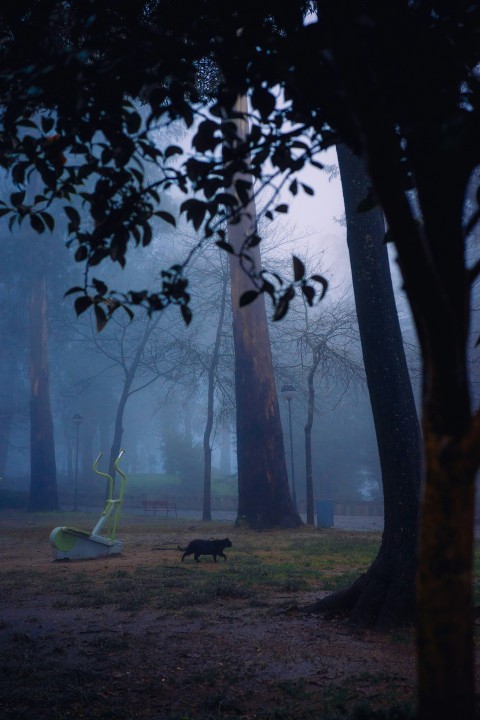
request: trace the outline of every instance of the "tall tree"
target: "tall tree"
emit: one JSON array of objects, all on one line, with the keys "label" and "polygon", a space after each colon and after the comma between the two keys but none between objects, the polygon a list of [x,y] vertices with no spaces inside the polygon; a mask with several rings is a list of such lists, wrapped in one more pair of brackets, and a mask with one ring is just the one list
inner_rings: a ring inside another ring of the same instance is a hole
[{"label": "tall tree", "polygon": [[[253,243],[256,236],[256,210],[251,188],[253,179],[243,174],[234,178],[234,182],[245,183],[251,198],[240,216],[228,223],[228,240],[233,251],[230,256],[233,332],[235,355],[235,379],[238,485],[239,493],[237,522],[244,521],[252,528],[263,529],[277,526],[296,527],[303,523],[293,504],[289,489],[282,428],[276,390],[264,296],[259,294],[251,276],[259,272],[261,266],[259,246]],[[245,120],[235,121],[234,143],[246,138],[247,128]],[[237,112],[246,113],[247,97],[240,97],[235,104]],[[253,293],[254,299],[245,304],[248,293]]]},{"label": "tall tree", "polygon": [[[472,598],[473,527],[475,476],[480,463],[480,413],[471,411],[467,364],[471,283],[480,271],[478,262],[470,270],[465,264],[465,241],[480,216],[477,209],[463,226],[463,208],[468,179],[480,159],[477,95],[465,67],[478,60],[478,49],[453,10],[438,18],[425,8],[401,3],[394,12],[371,8],[367,24],[347,2],[322,4],[335,71],[359,133],[359,141],[376,194],[382,205],[397,252],[422,351],[423,365],[422,418],[424,445],[424,490],[422,498],[416,599],[419,681],[419,709],[421,720],[442,717],[474,717]],[[406,194],[413,181],[421,217],[417,218]],[[398,162],[405,149],[405,163]]]},{"label": "tall tree", "polygon": [[347,237],[356,307],[366,375],[376,433],[381,468],[384,500],[384,530],[378,555],[369,570],[349,588],[316,603],[317,610],[347,612],[355,624],[383,629],[414,619],[418,510],[421,470],[421,445],[420,430],[405,355],[392,284],[387,249],[384,243],[385,229],[383,214],[379,208],[358,212],[367,195],[370,182],[361,158],[356,157],[348,147],[338,145],[337,150],[346,213]]}]

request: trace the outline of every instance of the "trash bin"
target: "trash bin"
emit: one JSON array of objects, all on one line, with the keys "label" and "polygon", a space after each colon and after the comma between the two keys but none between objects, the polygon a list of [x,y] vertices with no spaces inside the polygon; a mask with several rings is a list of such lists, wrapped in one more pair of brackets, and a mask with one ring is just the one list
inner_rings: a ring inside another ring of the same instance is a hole
[{"label": "trash bin", "polygon": [[317,500],[316,503],[317,526],[323,528],[330,528],[334,527],[334,511],[333,502],[330,500]]}]

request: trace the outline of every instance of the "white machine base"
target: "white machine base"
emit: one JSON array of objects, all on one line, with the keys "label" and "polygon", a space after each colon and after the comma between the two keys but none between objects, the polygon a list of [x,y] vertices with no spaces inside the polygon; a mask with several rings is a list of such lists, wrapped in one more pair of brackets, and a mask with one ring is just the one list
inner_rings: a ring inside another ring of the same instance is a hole
[{"label": "white machine base", "polygon": [[54,554],[56,559],[89,559],[121,553],[123,546],[123,542],[116,540],[111,540],[105,537],[79,529],[68,527],[57,527],[51,532],[49,540],[50,545],[54,548]]}]

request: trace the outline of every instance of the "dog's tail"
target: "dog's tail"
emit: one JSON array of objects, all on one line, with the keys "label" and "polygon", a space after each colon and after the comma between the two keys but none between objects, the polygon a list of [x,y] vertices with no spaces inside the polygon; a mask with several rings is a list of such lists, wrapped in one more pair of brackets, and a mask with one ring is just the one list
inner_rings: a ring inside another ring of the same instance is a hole
[{"label": "dog's tail", "polygon": [[187,549],[186,548],[182,548],[178,545],[177,544],[178,550],[179,550],[183,552]]}]

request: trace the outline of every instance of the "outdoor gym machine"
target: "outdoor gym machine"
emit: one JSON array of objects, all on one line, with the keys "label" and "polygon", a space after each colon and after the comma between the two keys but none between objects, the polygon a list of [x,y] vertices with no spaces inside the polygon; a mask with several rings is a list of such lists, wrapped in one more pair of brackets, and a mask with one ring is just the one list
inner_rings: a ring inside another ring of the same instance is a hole
[{"label": "outdoor gym machine", "polygon": [[[124,543],[115,539],[118,522],[126,484],[126,475],[117,466],[125,452],[122,448],[114,464],[114,478],[117,473],[122,477],[119,495],[117,499],[113,499],[114,485],[114,479],[108,474],[98,470],[97,466],[103,453],[99,453],[93,465],[93,469],[96,474],[108,479],[109,495],[102,513],[97,523],[92,531],[84,530],[66,526],[56,528],[50,533],[49,543],[54,549],[55,559],[86,559],[121,553]],[[99,534],[103,529],[106,534]]]}]

